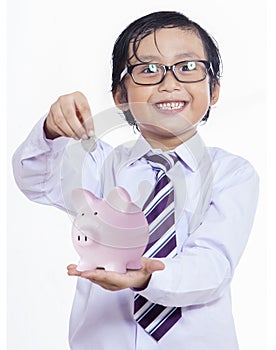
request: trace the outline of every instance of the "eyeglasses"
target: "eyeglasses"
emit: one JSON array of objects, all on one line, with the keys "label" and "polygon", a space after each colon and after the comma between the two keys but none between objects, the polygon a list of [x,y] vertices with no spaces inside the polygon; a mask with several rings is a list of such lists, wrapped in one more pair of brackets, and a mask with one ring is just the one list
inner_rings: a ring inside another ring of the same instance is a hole
[{"label": "eyeglasses", "polygon": [[123,80],[126,74],[130,74],[134,82],[139,85],[157,85],[163,81],[168,71],[171,71],[176,79],[180,82],[186,83],[190,83],[199,82],[205,79],[210,70],[214,75],[211,62],[204,60],[189,60],[187,61],[182,61],[170,66],[165,65],[157,63],[144,63],[127,66],[121,74],[120,80]]}]

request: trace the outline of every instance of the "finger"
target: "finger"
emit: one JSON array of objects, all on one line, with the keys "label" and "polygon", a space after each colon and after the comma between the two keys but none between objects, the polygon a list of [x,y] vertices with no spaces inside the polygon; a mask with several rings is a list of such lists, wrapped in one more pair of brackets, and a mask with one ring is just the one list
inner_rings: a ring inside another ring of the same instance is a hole
[{"label": "finger", "polygon": [[56,104],[52,106],[50,113],[51,118],[52,118],[55,129],[55,131],[59,133],[61,136],[77,138],[76,135],[73,130],[68,123],[66,119],[66,117],[63,113],[60,104]]},{"label": "finger", "polygon": [[108,271],[96,269],[95,270],[91,270],[83,271],[81,274],[82,277],[89,278],[99,281],[107,282],[108,281],[112,281],[115,279],[117,279],[116,275],[119,274],[115,272]]},{"label": "finger", "polygon": [[74,98],[73,96],[70,96],[66,95],[68,96],[63,96],[59,98],[59,105],[63,116],[69,126],[77,137],[80,139],[85,135],[86,135],[86,131],[82,124],[81,125],[81,121],[78,116],[78,112],[75,105]]},{"label": "finger", "polygon": [[73,264],[72,264],[68,266],[67,267],[67,271],[68,275],[73,276],[80,276],[81,272],[76,269],[77,266]]},{"label": "finger", "polygon": [[94,125],[92,115],[89,104],[86,98],[82,93],[78,92],[77,91],[74,95],[74,100],[77,113],[78,117],[85,129],[87,134],[87,136],[93,136],[94,129]]},{"label": "finger", "polygon": [[45,125],[48,133],[55,134],[59,136],[63,136],[63,134],[57,127],[56,123],[55,123],[53,114],[52,109],[53,106],[52,106],[47,117],[45,121]]},{"label": "finger", "polygon": [[57,126],[54,120],[53,114],[52,111],[52,106],[51,108],[44,123],[44,130],[46,138],[50,139],[54,139],[60,136],[65,136],[63,132]]},{"label": "finger", "polygon": [[78,266],[75,264],[71,264],[67,266],[67,270],[68,269],[76,268]]}]

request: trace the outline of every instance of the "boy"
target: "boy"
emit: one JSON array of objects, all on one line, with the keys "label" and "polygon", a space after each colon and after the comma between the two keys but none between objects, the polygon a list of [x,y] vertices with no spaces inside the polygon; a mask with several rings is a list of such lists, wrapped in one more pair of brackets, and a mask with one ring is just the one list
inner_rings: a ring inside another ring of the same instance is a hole
[{"label": "boy", "polygon": [[[113,54],[112,91],[115,103],[123,112],[129,124],[136,126],[142,135],[132,148],[122,145],[113,151],[110,146],[98,139],[96,151],[91,152],[83,170],[83,185],[97,196],[105,197],[114,186],[123,186],[134,201],[138,198],[142,208],[153,190],[163,177],[173,194],[172,216],[174,217],[170,239],[171,248],[167,254],[148,254],[148,249],[142,259],[142,269],[121,274],[100,270],[78,272],[75,265],[68,265],[68,275],[79,276],[70,322],[70,345],[72,350],[111,349],[129,350],[134,349],[234,350],[238,349],[231,309],[230,283],[236,266],[245,247],[253,222],[258,194],[258,178],[253,168],[246,160],[216,148],[205,148],[197,132],[197,126],[200,121],[208,119],[211,106],[218,101],[220,86],[220,58],[218,50],[210,36],[198,25],[181,14],[174,12],[157,12],[141,18],[131,24],[124,30],[115,43]],[[78,92],[61,97],[53,104],[47,117],[39,122],[23,145],[16,151],[13,161],[15,178],[22,191],[31,199],[41,203],[65,207],[59,176],[64,150],[69,137],[86,140],[95,133],[90,108],[84,95]],[[159,165],[154,164],[153,157],[158,159],[168,157],[171,167],[161,171]],[[159,236],[154,243],[158,245],[164,236]],[[141,189],[140,184],[151,184]]]}]

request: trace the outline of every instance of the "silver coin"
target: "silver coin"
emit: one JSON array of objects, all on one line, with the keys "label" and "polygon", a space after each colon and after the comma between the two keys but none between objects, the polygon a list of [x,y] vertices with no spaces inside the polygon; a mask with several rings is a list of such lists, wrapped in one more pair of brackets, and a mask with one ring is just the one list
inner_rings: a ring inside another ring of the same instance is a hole
[{"label": "silver coin", "polygon": [[90,137],[86,140],[81,140],[81,143],[84,150],[88,152],[92,152],[96,149],[97,145],[95,137]]}]

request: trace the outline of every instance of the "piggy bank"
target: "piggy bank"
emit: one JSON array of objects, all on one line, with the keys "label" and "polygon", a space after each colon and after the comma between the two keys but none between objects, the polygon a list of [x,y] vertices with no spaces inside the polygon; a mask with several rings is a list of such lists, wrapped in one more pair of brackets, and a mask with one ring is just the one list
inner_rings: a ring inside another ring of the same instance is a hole
[{"label": "piggy bank", "polygon": [[127,269],[141,269],[141,257],[147,244],[149,237],[149,230],[147,221],[145,216],[141,209],[133,203],[127,191],[121,187],[115,187],[109,194],[106,199],[98,198],[88,190],[82,189],[74,189],[72,195],[73,201],[77,214],[74,220],[72,230],[72,236],[73,244],[80,257],[80,260],[76,270],[81,271],[98,268],[104,268],[105,270],[114,271],[121,273],[125,273]]}]

